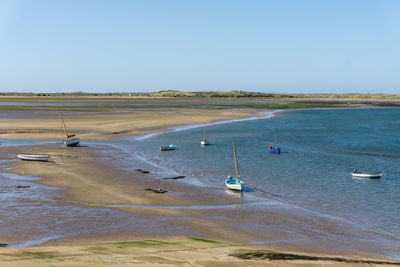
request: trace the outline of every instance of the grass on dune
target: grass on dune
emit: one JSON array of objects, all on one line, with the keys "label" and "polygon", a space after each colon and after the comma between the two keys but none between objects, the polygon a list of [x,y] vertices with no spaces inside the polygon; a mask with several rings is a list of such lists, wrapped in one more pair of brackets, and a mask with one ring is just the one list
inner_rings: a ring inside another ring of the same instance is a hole
[{"label": "grass on dune", "polygon": [[149,247],[158,246],[173,245],[177,246],[183,244],[180,242],[160,241],[158,240],[143,240],[145,241],[140,241],[124,242],[114,243],[114,245],[118,248],[137,247]]}]

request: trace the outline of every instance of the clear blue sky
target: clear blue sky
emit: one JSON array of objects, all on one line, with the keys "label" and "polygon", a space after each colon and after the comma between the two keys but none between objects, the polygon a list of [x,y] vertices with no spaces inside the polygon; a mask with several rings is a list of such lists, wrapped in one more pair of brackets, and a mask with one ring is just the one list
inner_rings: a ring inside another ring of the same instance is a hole
[{"label": "clear blue sky", "polygon": [[102,92],[154,91],[166,89],[191,90],[239,90],[290,93],[341,93],[350,92],[373,93],[400,93],[400,1],[394,0],[337,0],[333,1],[283,0],[265,1],[205,0],[200,1],[182,0],[125,0],[56,0],[0,0],[0,91],[39,92],[69,92],[73,91]]}]

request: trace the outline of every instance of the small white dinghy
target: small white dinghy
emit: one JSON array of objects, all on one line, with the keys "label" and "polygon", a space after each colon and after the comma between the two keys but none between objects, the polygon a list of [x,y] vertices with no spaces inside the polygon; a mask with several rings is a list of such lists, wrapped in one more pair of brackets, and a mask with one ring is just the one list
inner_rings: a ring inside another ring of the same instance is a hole
[{"label": "small white dinghy", "polygon": [[239,191],[242,191],[244,186],[244,183],[241,178],[239,172],[238,164],[236,155],[236,151],[235,146],[233,141],[232,141],[234,156],[235,166],[236,174],[236,178],[234,178],[230,176],[227,177],[229,178],[225,180],[225,184],[228,189]]},{"label": "small white dinghy", "polygon": [[210,143],[207,141],[205,131],[205,126],[204,129],[204,136],[200,143],[200,146],[205,147],[203,146],[208,146]]},{"label": "small white dinghy", "polygon": [[19,154],[16,156],[22,160],[33,161],[46,161],[46,162],[50,161],[50,156],[46,155],[37,155],[23,154]]},{"label": "small white dinghy", "polygon": [[356,170],[355,168],[352,173],[351,172],[352,177],[357,178],[376,179],[380,179],[382,177],[383,173],[383,171],[374,173],[366,173],[358,172],[357,168]]},{"label": "small white dinghy", "polygon": [[230,176],[227,176],[229,177],[225,180],[225,184],[227,188],[232,190],[241,191],[243,190],[244,182],[239,178],[240,179],[236,179]]}]

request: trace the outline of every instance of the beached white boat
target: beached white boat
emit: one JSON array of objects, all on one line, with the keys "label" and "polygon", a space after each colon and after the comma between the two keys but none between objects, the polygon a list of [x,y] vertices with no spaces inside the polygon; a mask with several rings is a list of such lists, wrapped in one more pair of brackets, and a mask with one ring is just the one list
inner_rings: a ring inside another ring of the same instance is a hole
[{"label": "beached white boat", "polygon": [[64,140],[64,144],[67,146],[79,146],[80,140],[79,138],[72,138],[76,135],[68,135],[68,137]]},{"label": "beached white boat", "polygon": [[160,150],[163,151],[168,151],[175,150],[176,148],[174,144],[171,144],[167,146],[165,144],[165,125],[164,123],[163,134],[163,144],[164,145],[160,146]]},{"label": "beached white boat", "polygon": [[383,171],[374,173],[366,173],[358,172],[357,168],[356,170],[355,168],[351,174],[354,177],[359,178],[376,179],[380,179],[382,177],[383,173]]},{"label": "beached white boat", "polygon": [[64,119],[63,118],[61,111],[60,110],[60,115],[62,126],[62,135],[64,135],[64,131],[65,131],[66,139],[65,137],[64,142],[65,146],[79,146],[80,140],[81,139],[74,137],[77,135],[73,134],[68,134]]},{"label": "beached white boat", "polygon": [[208,146],[209,144],[209,143],[206,138],[205,130],[205,126],[204,128],[204,133],[203,140],[201,140],[200,145],[203,146]]},{"label": "beached white boat", "polygon": [[235,167],[236,174],[236,178],[231,177],[233,176],[228,176],[228,179],[225,180],[225,184],[227,188],[233,190],[242,191],[244,186],[244,183],[241,178],[239,172],[238,164],[236,155],[236,151],[234,142],[232,141],[234,157]]},{"label": "beached white boat", "polygon": [[16,156],[22,160],[33,161],[50,161],[50,156],[46,155],[39,155],[23,154],[19,154]]}]

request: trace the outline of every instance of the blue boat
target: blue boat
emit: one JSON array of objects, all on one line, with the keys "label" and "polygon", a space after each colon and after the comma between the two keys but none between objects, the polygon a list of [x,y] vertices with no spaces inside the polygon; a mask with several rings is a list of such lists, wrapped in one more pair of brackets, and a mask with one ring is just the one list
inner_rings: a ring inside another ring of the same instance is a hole
[{"label": "blue boat", "polygon": [[274,153],[280,153],[280,148],[281,147],[277,146],[270,145],[268,146],[269,152]]},{"label": "blue boat", "polygon": [[277,141],[276,134],[275,135],[275,145],[271,145],[271,144],[268,146],[269,152],[274,153],[278,153],[279,155],[280,151],[280,147],[276,145]]}]

